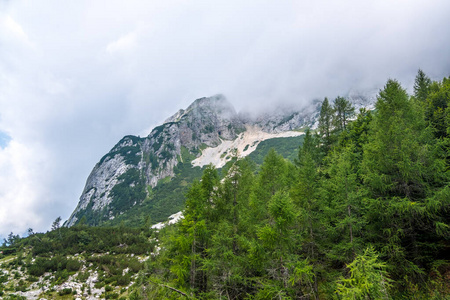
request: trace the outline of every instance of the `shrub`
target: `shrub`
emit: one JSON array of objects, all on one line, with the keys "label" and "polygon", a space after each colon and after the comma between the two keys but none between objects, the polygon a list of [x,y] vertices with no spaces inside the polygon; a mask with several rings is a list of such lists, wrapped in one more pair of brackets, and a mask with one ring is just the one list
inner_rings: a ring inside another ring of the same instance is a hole
[{"label": "shrub", "polygon": [[79,272],[77,277],[80,282],[85,282],[89,277],[89,272],[85,271],[87,272]]},{"label": "shrub", "polygon": [[142,265],[139,261],[138,259],[134,258],[132,260],[131,258],[128,264],[129,269],[130,268],[132,272],[136,273],[140,271],[142,267]]},{"label": "shrub", "polygon": [[73,260],[71,259],[67,261],[66,268],[69,272],[74,271],[78,271],[80,269],[81,265],[81,263],[77,260]]},{"label": "shrub", "polygon": [[15,291],[18,291],[25,292],[27,287],[24,281],[22,280],[21,280],[17,283],[19,284],[15,287]]},{"label": "shrub", "polygon": [[127,274],[123,276],[118,276],[117,281],[117,285],[124,286],[128,285],[130,283],[131,279],[131,278],[129,274]]},{"label": "shrub", "polygon": [[58,294],[61,296],[66,295],[72,294],[72,289],[70,288],[65,288],[61,290],[60,290]]},{"label": "shrub", "polygon": [[[45,273],[46,270],[44,266],[37,263],[36,264],[32,265],[28,268],[28,273],[32,276],[40,277],[41,276]],[[35,261],[37,262],[37,260]]]},{"label": "shrub", "polygon": [[117,293],[109,293],[111,294],[107,294],[105,297],[105,299],[117,299],[119,298],[119,294]]},{"label": "shrub", "polygon": [[66,281],[69,277],[68,271],[65,269],[61,271],[57,271],[55,275],[56,283],[59,284],[60,284]]},{"label": "shrub", "polygon": [[29,277],[28,275],[27,281],[30,282],[35,282],[39,281],[39,278],[35,276],[30,275]]},{"label": "shrub", "polygon": [[106,286],[105,287],[105,291],[108,292],[112,291],[114,289],[110,286],[108,285]]}]

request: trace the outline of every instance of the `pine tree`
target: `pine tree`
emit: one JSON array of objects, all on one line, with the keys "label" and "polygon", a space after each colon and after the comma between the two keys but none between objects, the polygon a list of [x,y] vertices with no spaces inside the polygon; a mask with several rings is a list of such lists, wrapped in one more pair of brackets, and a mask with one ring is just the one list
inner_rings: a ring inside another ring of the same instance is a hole
[{"label": "pine tree", "polygon": [[343,279],[342,278],[338,284],[336,292],[339,296],[339,299],[347,299],[351,300],[360,299],[391,299],[388,290],[392,285],[392,282],[389,278],[386,270],[387,266],[377,258],[378,256],[373,247],[370,247],[365,250],[363,254],[356,257],[353,262],[348,265],[350,272],[350,278]]},{"label": "pine tree", "polygon": [[333,126],[332,122],[333,118],[333,112],[334,114],[333,108],[329,103],[328,98],[325,97],[321,107],[319,118],[318,131],[323,145],[324,153],[328,153],[330,149],[333,142],[333,138],[332,134]]},{"label": "pine tree", "polygon": [[419,100],[421,103],[425,103],[430,90],[431,80],[421,69],[419,69],[415,79],[414,88],[414,95],[418,101]]},{"label": "pine tree", "polygon": [[440,82],[433,82],[430,86],[430,90],[427,98],[426,115],[427,119],[430,123],[434,131],[434,135],[438,138],[443,138],[449,136],[447,130],[450,124],[449,120],[450,116],[449,112],[450,92],[450,79],[445,78]]},{"label": "pine tree", "polygon": [[313,260],[317,257],[317,243],[315,231],[317,228],[317,216],[319,185],[319,175],[317,170],[318,162],[314,159],[317,149],[312,145],[314,143],[309,131],[307,131],[303,145],[299,149],[297,165],[297,183],[292,187],[291,194],[300,212],[302,222],[306,232],[305,243],[305,247],[308,257]]},{"label": "pine tree", "polygon": [[269,281],[272,281],[278,288],[280,292],[288,286],[290,264],[292,264],[291,257],[292,249],[295,249],[295,240],[292,226],[296,220],[297,214],[293,202],[286,192],[278,191],[271,198],[268,204],[268,210],[270,218],[266,224],[259,229],[258,236],[267,252],[267,262],[266,269],[268,273]]},{"label": "pine tree", "polygon": [[[297,181],[293,186],[290,193],[294,203],[297,208],[299,216],[300,239],[304,255],[311,264],[316,264],[319,257],[319,246],[320,240],[319,207],[321,206],[319,193],[320,183],[320,177],[318,171],[318,167],[320,160],[318,153],[319,150],[314,137],[307,130],[303,145],[299,147],[298,160],[296,161],[297,171],[296,169]],[[317,299],[318,287],[318,283],[316,273],[317,270],[313,270],[310,277],[313,281],[313,287],[309,290],[313,293]]]},{"label": "pine tree", "polygon": [[210,272],[215,289],[219,294],[225,294],[232,298],[242,298],[252,287],[248,286],[244,279],[252,274],[252,269],[246,256],[248,252],[250,240],[254,231],[255,224],[252,221],[253,212],[249,210],[249,197],[253,190],[253,186],[254,178],[251,164],[247,159],[235,161],[226,171],[218,190],[218,196],[215,202],[215,223],[208,251],[209,258],[204,265]]},{"label": "pine tree", "polygon": [[355,148],[351,143],[348,146],[337,151],[330,153],[326,170],[323,187],[326,192],[326,196],[328,205],[323,205],[325,218],[330,250],[325,253],[332,261],[344,263],[348,263],[355,258],[355,254],[360,248],[362,243],[361,234],[365,224],[365,218],[362,201],[364,195],[364,191],[360,185],[358,176],[359,160],[359,153],[355,152]]},{"label": "pine tree", "polygon": [[267,219],[267,205],[271,197],[278,191],[288,189],[289,180],[288,179],[288,168],[285,160],[281,155],[277,154],[275,150],[271,149],[264,159],[263,163],[260,168],[260,170],[255,182],[256,186],[254,192],[250,197],[250,205],[254,213],[255,221],[261,221]]},{"label": "pine tree", "polygon": [[169,252],[172,257],[173,263],[171,267],[171,272],[177,276],[176,283],[182,287],[188,287],[199,293],[207,292],[208,286],[208,276],[206,271],[203,267],[204,261],[208,258],[207,250],[211,241],[212,230],[213,226],[214,206],[218,182],[218,176],[217,171],[212,165],[208,165],[204,171],[201,182],[194,182],[186,196],[186,204],[184,212],[184,219],[180,222],[178,232],[175,233],[171,241],[171,248]]},{"label": "pine tree", "polygon": [[337,97],[334,101],[334,110],[335,112],[333,122],[334,127],[337,132],[339,132],[343,131],[347,129],[347,126],[350,120],[354,115],[354,111],[355,109],[350,102],[346,99],[342,97]]},{"label": "pine tree", "polygon": [[349,124],[349,128],[348,132],[343,132],[340,137],[340,144],[343,148],[349,143],[353,144],[355,148],[354,151],[360,153],[362,158],[362,152],[363,147],[368,141],[369,136],[368,134],[373,115],[372,112],[364,108],[361,108],[355,120]]},{"label": "pine tree", "polygon": [[433,144],[429,144],[432,140],[431,132],[427,127],[420,109],[415,109],[414,103],[396,80],[389,80],[384,88],[379,94],[376,105],[377,112],[374,117],[369,135],[369,141],[364,147],[364,156],[362,162],[362,177],[371,197],[367,199],[367,220],[369,225],[366,236],[369,241],[379,245],[381,252],[395,268],[395,276],[402,276],[408,274],[414,280],[419,280],[422,271],[419,266],[424,266],[425,260],[419,254],[428,251],[437,246],[418,240],[427,236],[432,236],[436,234],[436,224],[441,218],[445,197],[440,196],[438,201],[433,194],[438,186],[443,186],[439,179],[443,164],[435,157],[431,151]]},{"label": "pine tree", "polygon": [[57,217],[53,223],[52,224],[51,230],[54,231],[54,230],[58,230],[60,227],[61,217]]}]

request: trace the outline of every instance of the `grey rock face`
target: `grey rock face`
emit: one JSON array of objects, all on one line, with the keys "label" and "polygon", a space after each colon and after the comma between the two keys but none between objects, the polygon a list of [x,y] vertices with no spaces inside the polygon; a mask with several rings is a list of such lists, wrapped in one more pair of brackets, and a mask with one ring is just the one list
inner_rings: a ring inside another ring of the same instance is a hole
[{"label": "grey rock face", "polygon": [[247,117],[246,122],[259,127],[264,131],[271,133],[278,133],[298,129],[304,127],[316,128],[315,123],[318,117],[320,111],[321,103],[320,101],[314,101],[301,109],[287,108],[279,108],[267,113],[263,113],[256,117]]}]

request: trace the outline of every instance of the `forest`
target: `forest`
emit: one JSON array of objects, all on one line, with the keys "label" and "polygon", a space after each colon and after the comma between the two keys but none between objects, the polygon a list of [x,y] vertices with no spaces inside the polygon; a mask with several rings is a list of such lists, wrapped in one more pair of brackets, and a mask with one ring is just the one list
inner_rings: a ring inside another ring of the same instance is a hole
[{"label": "forest", "polygon": [[390,79],[380,91],[373,111],[362,109],[356,114],[346,98],[338,97],[331,104],[326,97],[321,108],[318,130],[308,131],[293,163],[284,159],[272,149],[257,172],[249,159],[235,160],[220,176],[212,165],[205,170],[200,181],[194,183],[187,194],[184,218],[178,225],[161,232],[162,250],[152,266],[151,280],[167,283],[179,290],[180,294],[206,299],[448,299],[450,290],[450,213],[449,165],[450,127],[450,80],[432,81],[420,69],[415,79],[414,94],[410,96],[398,81]]},{"label": "forest", "polygon": [[[97,228],[78,225],[73,228],[59,228],[47,234],[36,234],[9,246],[19,250],[20,243],[33,248],[31,256],[52,257],[59,248],[63,253],[121,251],[117,246],[127,244],[126,253],[153,253],[145,263],[145,267],[135,267],[140,272],[139,283],[127,297],[131,299],[444,299],[450,299],[450,190],[449,186],[450,146],[450,78],[434,82],[420,70],[415,79],[413,95],[409,95],[397,80],[389,79],[378,95],[374,110],[361,109],[358,113],[345,98],[338,97],[332,102],[325,98],[322,105],[317,130],[307,130],[294,161],[287,160],[272,148],[259,166],[249,159],[234,158],[223,171],[207,166],[200,180],[194,182],[187,192],[183,220],[159,231],[150,229],[149,219],[139,228]],[[46,270],[29,265],[29,274],[38,276]],[[103,239],[104,248],[95,245],[95,239]],[[108,240],[116,235],[118,240]]]}]

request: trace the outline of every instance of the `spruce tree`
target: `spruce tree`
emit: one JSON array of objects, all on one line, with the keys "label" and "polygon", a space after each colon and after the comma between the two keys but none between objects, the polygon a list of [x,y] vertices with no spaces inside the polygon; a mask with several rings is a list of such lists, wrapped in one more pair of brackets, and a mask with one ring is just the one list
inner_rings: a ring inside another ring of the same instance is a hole
[{"label": "spruce tree", "polygon": [[333,262],[348,263],[355,258],[355,255],[363,243],[361,236],[366,222],[362,200],[364,196],[364,190],[361,186],[358,176],[360,155],[352,144],[329,154],[327,167],[325,171],[326,176],[323,180],[323,188],[327,194],[322,196],[328,199],[323,207],[324,215],[321,219],[326,222],[328,245],[329,250],[325,253]]},{"label": "spruce tree", "polygon": [[447,131],[450,124],[449,120],[450,116],[449,112],[450,92],[450,79],[445,78],[440,82],[433,82],[430,87],[430,90],[427,99],[426,115],[427,119],[430,123],[434,131],[434,135],[438,138],[444,138],[449,136]]},{"label": "spruce tree", "polygon": [[186,195],[186,205],[183,214],[184,217],[178,226],[178,230],[172,238],[171,245],[169,251],[173,261],[171,268],[171,272],[177,277],[176,282],[180,287],[188,287],[192,289],[197,293],[203,293],[207,291],[208,287],[208,275],[204,267],[204,262],[208,256],[207,250],[211,241],[212,230],[214,222],[214,209],[218,180],[217,170],[210,164],[204,171],[201,182],[195,181]]},{"label": "spruce tree", "polygon": [[322,144],[324,151],[324,153],[328,153],[330,149],[333,142],[333,138],[332,134],[333,128],[333,112],[334,114],[333,108],[330,104],[326,96],[321,107],[319,118],[318,128],[318,132],[321,139]]},{"label": "spruce tree", "polygon": [[346,99],[342,97],[337,97],[334,101],[334,110],[335,112],[333,122],[334,127],[337,132],[339,132],[343,131],[347,129],[347,126],[350,120],[354,115],[354,111],[355,109],[350,102]]},{"label": "spruce tree", "polygon": [[421,69],[419,69],[415,79],[414,88],[414,95],[418,101],[419,100],[421,103],[425,103],[430,90],[431,80]]},{"label": "spruce tree", "polygon": [[433,195],[435,188],[442,184],[439,180],[442,164],[432,153],[432,144],[426,144],[432,141],[431,131],[427,129],[421,110],[415,108],[414,103],[398,82],[390,79],[378,96],[376,106],[377,112],[374,117],[369,135],[369,141],[364,147],[364,156],[362,162],[362,175],[370,197],[366,199],[368,228],[366,238],[379,246],[381,253],[395,269],[395,276],[404,276],[409,273],[410,279],[419,280],[425,261],[421,254],[436,246],[419,240],[427,236],[432,236],[436,234],[436,223],[440,218],[443,206],[442,199],[437,201]]}]

